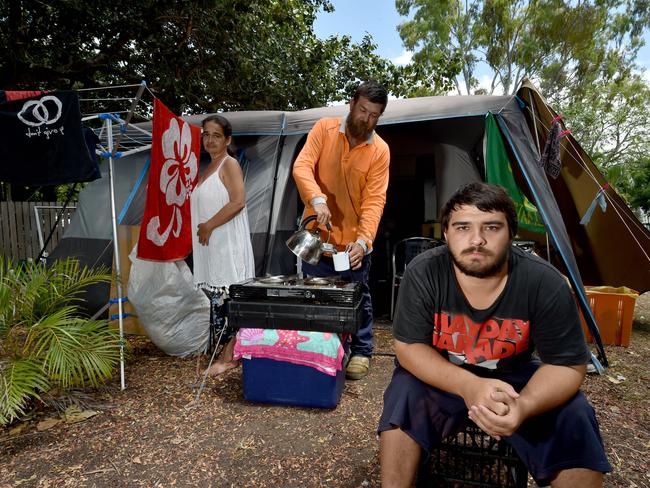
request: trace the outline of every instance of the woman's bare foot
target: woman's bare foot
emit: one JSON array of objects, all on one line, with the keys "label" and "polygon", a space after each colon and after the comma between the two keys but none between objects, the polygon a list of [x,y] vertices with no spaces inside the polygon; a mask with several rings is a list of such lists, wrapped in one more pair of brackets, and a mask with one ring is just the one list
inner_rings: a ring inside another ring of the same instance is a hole
[{"label": "woman's bare foot", "polygon": [[239,361],[222,361],[218,360],[213,363],[210,368],[206,370],[207,374],[211,377],[215,377],[223,373],[228,370],[236,367],[239,365]]}]

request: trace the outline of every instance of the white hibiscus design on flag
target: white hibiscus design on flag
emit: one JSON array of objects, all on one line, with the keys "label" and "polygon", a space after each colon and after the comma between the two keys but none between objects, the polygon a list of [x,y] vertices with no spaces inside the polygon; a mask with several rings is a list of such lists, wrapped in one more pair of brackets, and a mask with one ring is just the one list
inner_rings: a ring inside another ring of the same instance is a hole
[{"label": "white hibiscus design on flag", "polygon": [[166,204],[172,207],[172,213],[171,218],[164,232],[160,232],[161,225],[160,216],[155,216],[148,222],[146,234],[148,239],[158,246],[163,246],[171,233],[177,238],[180,234],[182,226],[182,216],[180,208],[190,196],[193,182],[197,174],[198,167],[196,155],[191,151],[192,139],[189,123],[182,122],[180,128],[177,118],[171,118],[169,127],[163,134],[161,139],[162,151],[165,161],[161,170],[159,185],[160,191],[164,193]]}]

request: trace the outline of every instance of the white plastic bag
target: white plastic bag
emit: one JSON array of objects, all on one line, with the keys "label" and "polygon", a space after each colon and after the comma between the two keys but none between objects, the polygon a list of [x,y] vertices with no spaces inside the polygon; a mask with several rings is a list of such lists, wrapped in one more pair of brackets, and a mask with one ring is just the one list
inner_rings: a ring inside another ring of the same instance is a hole
[{"label": "white plastic bag", "polygon": [[184,261],[168,262],[155,262],[138,259],[136,255],[137,243],[130,255],[131,265],[128,288],[128,297],[151,341],[167,354],[181,357],[207,351],[209,339],[210,307],[209,300],[202,291],[194,289],[192,272]]}]

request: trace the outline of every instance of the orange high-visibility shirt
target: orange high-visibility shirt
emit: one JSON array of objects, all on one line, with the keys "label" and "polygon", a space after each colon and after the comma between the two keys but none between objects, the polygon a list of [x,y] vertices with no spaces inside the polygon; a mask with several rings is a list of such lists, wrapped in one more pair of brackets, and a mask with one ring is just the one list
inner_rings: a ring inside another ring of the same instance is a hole
[{"label": "orange high-visibility shirt", "polygon": [[[309,133],[305,145],[294,163],[293,176],[305,207],[304,218],[315,214],[311,202],[314,197],[324,197],[331,214],[332,231],[330,241],[341,250],[349,243],[362,239],[370,251],[383,212],[389,178],[389,164],[390,154],[388,144],[374,132],[367,141],[351,149],[345,133],[345,119],[325,118],[318,121]],[[321,233],[324,242],[326,238],[327,231],[322,228]]]}]

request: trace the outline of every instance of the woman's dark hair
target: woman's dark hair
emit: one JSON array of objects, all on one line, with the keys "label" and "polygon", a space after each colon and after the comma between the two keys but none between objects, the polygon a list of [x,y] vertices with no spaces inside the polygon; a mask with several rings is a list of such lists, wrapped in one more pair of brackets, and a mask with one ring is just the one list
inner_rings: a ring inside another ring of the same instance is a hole
[{"label": "woman's dark hair", "polygon": [[382,105],[382,114],[387,104],[388,96],[386,88],[379,83],[373,80],[369,80],[359,85],[354,94],[353,99],[356,103],[361,96],[369,100],[370,102],[380,104]]},{"label": "woman's dark hair", "polygon": [[464,205],[474,206],[484,212],[503,212],[506,218],[511,239],[517,234],[518,226],[518,221],[515,206],[505,189],[500,186],[482,182],[474,182],[460,186],[442,208],[442,215],[441,224],[443,229],[447,230],[449,223],[451,213]]},{"label": "woman's dark hair", "polygon": [[[221,127],[226,138],[232,136],[232,127],[229,121],[225,117],[218,115],[211,115],[202,120],[202,128],[204,128],[206,123],[213,122],[217,124]],[[233,158],[237,159],[236,152],[232,146],[232,144],[229,144],[226,149],[227,153]]]},{"label": "woman's dark hair", "polygon": [[225,117],[218,115],[211,115],[202,120],[202,128],[205,128],[205,124],[209,122],[213,122],[219,125],[222,129],[225,137],[230,137],[232,134],[232,127],[229,121]]}]

